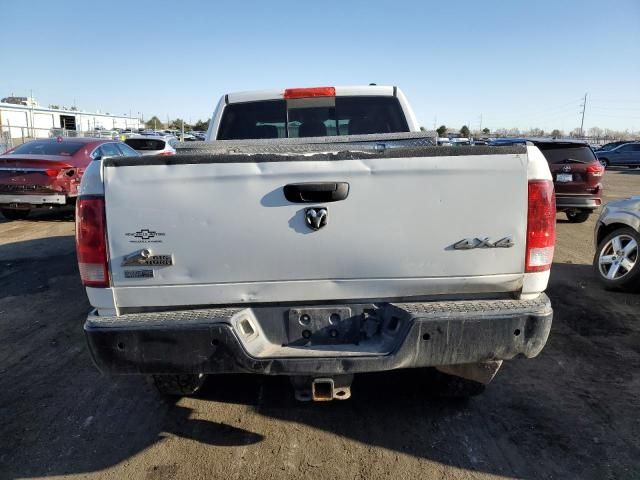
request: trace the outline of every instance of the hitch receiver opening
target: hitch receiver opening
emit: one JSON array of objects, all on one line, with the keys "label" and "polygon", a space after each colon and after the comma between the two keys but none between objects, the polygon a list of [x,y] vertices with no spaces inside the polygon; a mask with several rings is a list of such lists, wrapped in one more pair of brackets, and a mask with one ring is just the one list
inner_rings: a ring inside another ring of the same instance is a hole
[{"label": "hitch receiver opening", "polygon": [[298,401],[320,401],[345,400],[350,398],[351,394],[351,384],[353,379],[353,375],[340,375],[333,377],[327,377],[315,378],[302,376],[300,377],[291,377],[291,381],[295,391],[295,396]]}]

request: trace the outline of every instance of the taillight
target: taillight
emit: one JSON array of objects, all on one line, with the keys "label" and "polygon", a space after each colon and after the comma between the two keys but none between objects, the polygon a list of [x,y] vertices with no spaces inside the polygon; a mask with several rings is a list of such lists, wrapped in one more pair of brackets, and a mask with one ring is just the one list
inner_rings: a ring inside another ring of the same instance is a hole
[{"label": "taillight", "polygon": [[80,274],[83,284],[90,287],[109,287],[105,222],[104,197],[80,197],[76,204],[76,248]]},{"label": "taillight", "polygon": [[604,174],[605,168],[597,161],[596,161],[587,165],[586,169],[586,173],[592,176],[597,176],[595,177],[601,176]]},{"label": "taillight", "polygon": [[52,177],[53,177],[57,176],[60,172],[62,170],[58,169],[55,169],[51,168],[53,169],[48,169],[44,172],[47,176]]},{"label": "taillight", "polygon": [[158,154],[160,156],[168,156],[175,155],[175,152],[171,151],[164,151]]},{"label": "taillight", "polygon": [[284,94],[285,99],[307,98],[318,97],[335,97],[335,87],[315,87],[313,88],[297,88],[285,89]]},{"label": "taillight", "polygon": [[550,269],[553,259],[555,239],[556,217],[556,207],[554,187],[551,180],[531,180],[528,184],[528,206],[525,272],[538,272]]}]

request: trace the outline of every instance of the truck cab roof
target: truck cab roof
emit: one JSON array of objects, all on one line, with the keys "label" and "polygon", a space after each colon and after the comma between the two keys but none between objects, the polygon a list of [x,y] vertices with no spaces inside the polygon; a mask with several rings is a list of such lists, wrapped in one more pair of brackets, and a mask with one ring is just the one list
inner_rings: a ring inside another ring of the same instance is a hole
[{"label": "truck cab roof", "polygon": [[329,86],[262,90],[231,93],[222,96],[213,114],[205,141],[337,136],[349,134],[376,134],[400,132],[419,132],[420,127],[406,98],[400,89],[394,86],[365,85],[361,86]]},{"label": "truck cab roof", "polygon": [[[286,92],[305,91],[309,92],[309,96],[296,98],[315,98],[321,96],[397,96],[398,88],[394,86],[363,85],[359,86],[346,86],[324,87],[298,88],[271,89],[235,92],[224,95],[226,104],[270,100],[280,100],[285,99]],[[334,93],[330,94],[332,88]]]}]

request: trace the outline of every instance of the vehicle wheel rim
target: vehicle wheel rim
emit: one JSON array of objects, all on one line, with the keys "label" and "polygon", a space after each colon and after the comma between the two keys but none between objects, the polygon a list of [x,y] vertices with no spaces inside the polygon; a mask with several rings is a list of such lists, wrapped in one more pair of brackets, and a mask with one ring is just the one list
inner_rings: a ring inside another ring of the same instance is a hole
[{"label": "vehicle wheel rim", "polygon": [[629,235],[621,234],[610,239],[601,250],[599,256],[599,270],[601,275],[608,280],[617,280],[621,279],[630,273],[633,269],[638,261],[638,252],[639,250],[637,241]]},{"label": "vehicle wheel rim", "polygon": [[605,167],[606,167],[608,162],[605,160],[600,160],[600,164]]}]

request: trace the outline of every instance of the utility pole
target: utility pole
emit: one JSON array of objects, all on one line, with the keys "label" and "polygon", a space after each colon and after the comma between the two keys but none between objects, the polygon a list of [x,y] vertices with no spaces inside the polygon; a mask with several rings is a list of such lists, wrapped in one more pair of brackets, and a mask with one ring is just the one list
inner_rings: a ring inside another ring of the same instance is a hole
[{"label": "utility pole", "polygon": [[584,117],[586,108],[587,94],[588,93],[585,93],[583,102],[581,106],[582,106],[582,110],[581,114],[582,116],[581,120],[580,135],[583,139],[584,137],[584,133],[583,129],[584,125]]},{"label": "utility pole", "polygon": [[33,96],[33,91],[31,88],[30,93],[30,97],[28,102],[27,102],[30,106],[30,119],[31,133],[30,137],[35,138],[34,120],[34,116],[33,109],[34,108],[33,103],[34,105]]},{"label": "utility pole", "polygon": [[481,112],[480,116],[479,125],[479,129],[481,135],[482,133],[482,125],[483,117]]}]

